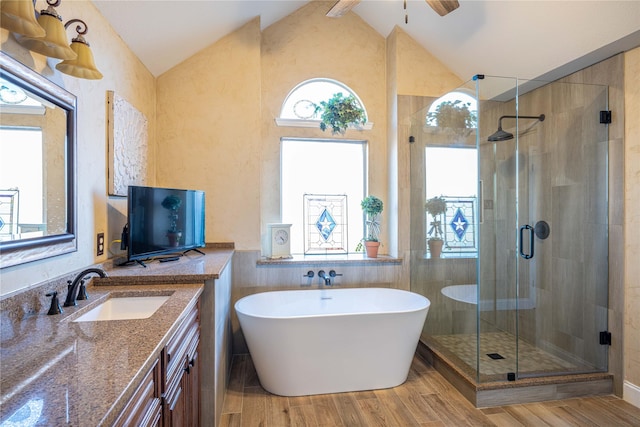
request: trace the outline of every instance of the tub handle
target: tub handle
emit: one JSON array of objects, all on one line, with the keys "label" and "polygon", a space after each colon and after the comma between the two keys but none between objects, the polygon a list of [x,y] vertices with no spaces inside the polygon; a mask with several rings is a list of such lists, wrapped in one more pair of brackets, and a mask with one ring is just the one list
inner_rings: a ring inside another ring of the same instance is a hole
[{"label": "tub handle", "polygon": [[341,276],[344,274],[339,274],[334,271],[336,270],[330,270],[329,275],[331,277]]},{"label": "tub handle", "polygon": [[304,277],[313,278],[314,276],[314,272],[310,270],[311,271],[309,271],[304,275],[302,276]]}]

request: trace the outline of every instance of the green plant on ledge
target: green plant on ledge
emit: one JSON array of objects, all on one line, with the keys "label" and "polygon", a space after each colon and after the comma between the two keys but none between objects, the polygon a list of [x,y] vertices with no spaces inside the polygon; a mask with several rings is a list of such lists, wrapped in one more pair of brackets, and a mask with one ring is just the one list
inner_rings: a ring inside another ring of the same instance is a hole
[{"label": "green plant on ledge", "polygon": [[361,207],[366,216],[366,235],[359,243],[356,248],[356,252],[360,252],[363,248],[366,250],[368,258],[376,258],[380,243],[378,239],[380,232],[380,227],[379,216],[383,210],[383,203],[379,198],[370,195],[364,198],[361,202]]},{"label": "green plant on ledge", "polygon": [[444,101],[437,106],[436,110],[427,114],[427,119],[426,124],[429,126],[437,126],[442,128],[463,129],[477,127],[477,114],[469,109],[470,103],[465,103],[460,100],[456,100],[454,101]]},{"label": "green plant on ledge", "polygon": [[383,210],[383,203],[379,198],[370,195],[361,201],[361,206],[364,212],[367,217],[366,222],[367,232],[364,240],[377,242],[379,237],[380,229],[379,215]]},{"label": "green plant on ledge", "polygon": [[335,94],[327,101],[321,101],[319,106],[315,107],[318,109],[322,108],[320,128],[324,132],[329,126],[334,134],[344,134],[350,125],[360,126],[366,124],[366,119],[364,110],[356,98],[352,95],[345,97],[341,92]]},{"label": "green plant on ledge", "polygon": [[443,234],[441,225],[440,216],[446,212],[446,200],[441,196],[439,197],[434,197],[426,201],[425,206],[425,210],[432,218],[431,227],[428,232],[429,237],[429,241],[436,240],[442,240],[442,234]]}]

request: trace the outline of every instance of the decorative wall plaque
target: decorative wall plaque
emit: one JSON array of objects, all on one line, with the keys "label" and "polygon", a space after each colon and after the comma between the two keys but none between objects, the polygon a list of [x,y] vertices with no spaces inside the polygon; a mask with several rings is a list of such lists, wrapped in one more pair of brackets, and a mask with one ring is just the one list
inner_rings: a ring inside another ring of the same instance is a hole
[{"label": "decorative wall plaque", "polygon": [[108,91],[107,95],[109,160],[109,195],[116,196],[127,196],[127,186],[132,185],[144,185],[146,180],[147,168],[148,138],[148,125],[146,117],[132,105],[112,91]]}]

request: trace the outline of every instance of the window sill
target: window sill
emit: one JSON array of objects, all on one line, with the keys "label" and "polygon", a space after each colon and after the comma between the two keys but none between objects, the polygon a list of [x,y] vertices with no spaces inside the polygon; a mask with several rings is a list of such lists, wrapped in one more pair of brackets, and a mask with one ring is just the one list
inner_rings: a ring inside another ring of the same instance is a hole
[{"label": "window sill", "polygon": [[[278,126],[283,127],[294,127],[315,128],[319,128],[320,124],[319,120],[288,119],[281,118],[276,118],[275,121]],[[350,125],[347,129],[356,130],[371,130],[373,127],[373,122],[367,122],[363,125],[358,127]]]},{"label": "window sill", "polygon": [[327,263],[343,265],[360,265],[389,264],[402,264],[403,259],[382,255],[376,258],[368,258],[365,254],[357,253],[352,254],[336,255],[295,255],[291,258],[285,259],[270,259],[263,257],[256,262],[257,266],[293,265],[326,265]]}]

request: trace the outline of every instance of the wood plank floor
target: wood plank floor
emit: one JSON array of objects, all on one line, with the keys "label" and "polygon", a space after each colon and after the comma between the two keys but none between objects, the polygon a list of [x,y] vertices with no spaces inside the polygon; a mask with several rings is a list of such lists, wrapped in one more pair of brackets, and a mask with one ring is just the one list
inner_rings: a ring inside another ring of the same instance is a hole
[{"label": "wood plank floor", "polygon": [[250,355],[239,355],[234,357],[228,391],[223,408],[223,413],[220,426],[250,427],[319,426],[378,426],[382,427],[427,426],[431,427],[454,426],[601,426],[605,427],[640,426],[640,409],[614,396],[590,397],[479,409],[472,405],[431,366],[418,357],[414,358],[408,379],[403,385],[391,389],[287,398],[270,394],[260,386]]}]

